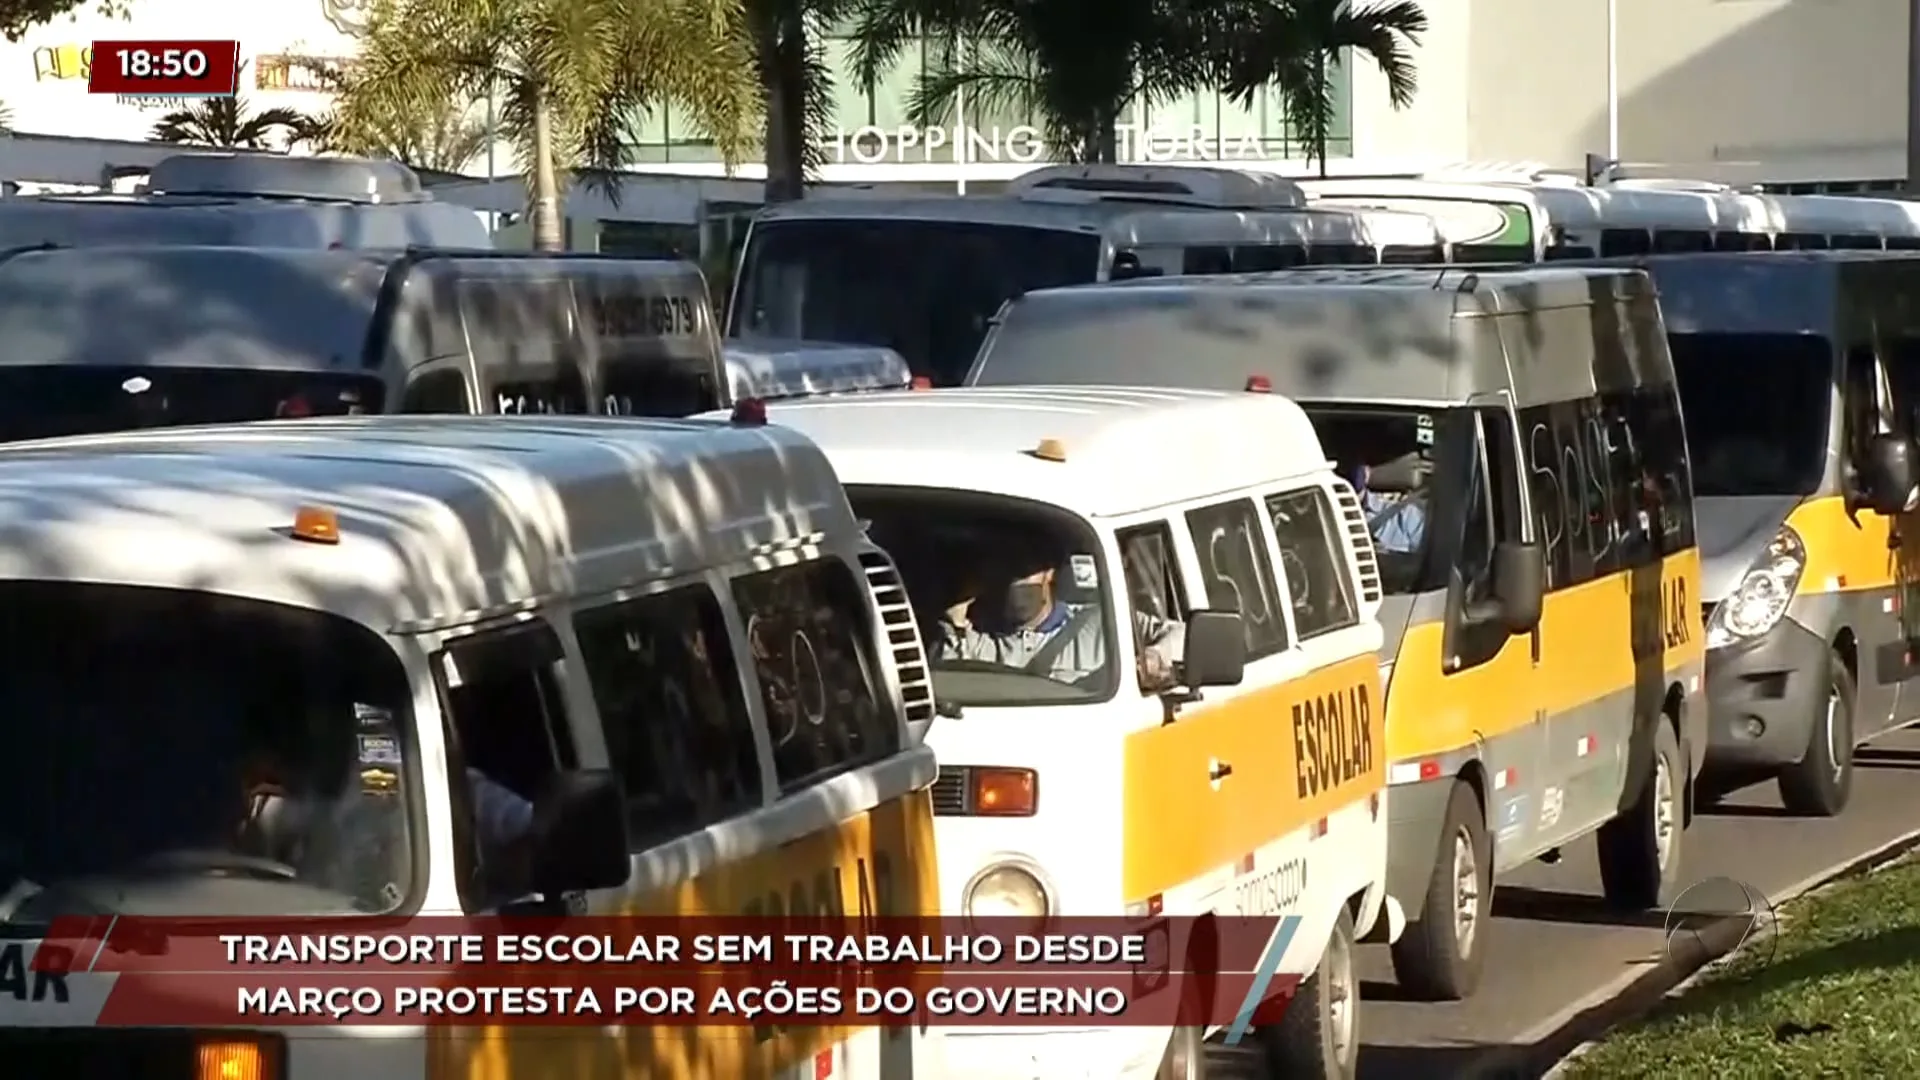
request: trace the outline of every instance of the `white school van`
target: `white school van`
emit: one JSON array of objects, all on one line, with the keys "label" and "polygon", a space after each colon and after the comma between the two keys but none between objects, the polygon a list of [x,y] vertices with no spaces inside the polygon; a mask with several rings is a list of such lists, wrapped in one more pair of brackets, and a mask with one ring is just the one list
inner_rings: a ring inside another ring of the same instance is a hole
[{"label": "white school van", "polygon": [[[896,670],[923,664],[911,635],[891,640],[867,579],[892,580],[889,560],[863,538],[826,458],[793,431],[692,422],[516,417],[374,417],[163,430],[22,444],[0,452],[0,619],[11,647],[0,689],[12,751],[34,766],[0,795],[7,842],[0,851],[0,970],[22,970],[53,915],[382,916],[586,912],[614,914],[937,914],[931,752],[910,738]],[[92,1027],[113,976],[68,975],[56,989],[0,979],[0,1061],[8,1074],[263,1080],[433,1080],[549,1076],[689,1080],[937,1077],[937,1041],[902,1030],[601,1027],[162,1029]],[[538,806],[525,876],[491,872],[475,834],[472,769]]]},{"label": "white school van", "polygon": [[[1355,493],[1335,476],[1307,418],[1294,403],[1271,395],[1125,388],[889,391],[772,405],[769,422],[800,431],[827,453],[870,537],[895,559],[905,587],[883,600],[914,613],[929,656],[928,686],[939,714],[926,736],[942,764],[935,795],[943,909],[965,915],[1297,915],[1279,971],[1310,975],[1279,1027],[1261,1034],[1277,1076],[1352,1076],[1358,1046],[1353,943],[1383,918],[1385,749],[1378,670],[1380,583]],[[1061,1029],[948,1033],[948,1075],[967,1078],[1191,1076],[1202,1067],[1201,1030]]]}]

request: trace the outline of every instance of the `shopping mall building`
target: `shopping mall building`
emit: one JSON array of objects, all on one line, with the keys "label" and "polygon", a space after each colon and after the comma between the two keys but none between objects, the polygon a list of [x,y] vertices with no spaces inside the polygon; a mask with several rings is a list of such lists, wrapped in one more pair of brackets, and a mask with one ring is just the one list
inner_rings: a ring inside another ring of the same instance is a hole
[{"label": "shopping mall building", "polygon": [[[1846,184],[1896,181],[1904,172],[1907,0],[1613,0],[1617,10],[1617,112],[1620,156],[1639,174],[1685,174],[1740,182]],[[1413,107],[1396,113],[1388,104],[1382,78],[1363,63],[1342,74],[1331,171],[1412,172],[1469,161],[1532,162],[1566,168],[1608,148],[1608,0],[1428,0],[1431,29],[1415,54],[1421,87]],[[308,59],[352,56],[367,0],[137,0],[127,22],[85,13],[32,30],[21,42],[0,44],[0,94],[16,131],[91,140],[141,140],[178,100],[89,95],[86,84],[93,40],[238,38],[245,63],[239,84],[250,108],[325,109]],[[1052,156],[1026,117],[959,114],[938,133],[907,128],[904,103],[924,58],[917,51],[877,86],[863,87],[844,77],[837,93],[837,129],[827,141],[825,180],[846,182],[990,185]],[[1132,114],[1122,133],[1122,153],[1134,160],[1224,159],[1255,168],[1302,169],[1302,149],[1272,99],[1240,108],[1210,92]],[[690,177],[722,175],[710,147],[670,108],[639,125],[641,169]],[[21,153],[0,155],[1,179],[49,179],[22,175]],[[844,72],[848,46],[836,39],[829,46]],[[737,175],[761,176],[753,164]]]}]

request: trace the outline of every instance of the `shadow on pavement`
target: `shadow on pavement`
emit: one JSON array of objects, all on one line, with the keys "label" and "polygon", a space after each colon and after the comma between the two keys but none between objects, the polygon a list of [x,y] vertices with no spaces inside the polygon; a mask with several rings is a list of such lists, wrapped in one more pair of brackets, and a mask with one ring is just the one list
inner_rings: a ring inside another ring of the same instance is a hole
[{"label": "shadow on pavement", "polygon": [[1857,766],[1867,768],[1920,769],[1920,751],[1895,748],[1862,747],[1856,750],[1854,761]]},{"label": "shadow on pavement", "polygon": [[1542,1074],[1528,1071],[1518,1059],[1511,1065],[1487,1065],[1490,1055],[1496,1048],[1485,1044],[1461,1043],[1456,1045],[1411,1047],[1368,1045],[1362,1050],[1358,1070],[1359,1080],[1447,1080],[1458,1077],[1484,1078],[1488,1080],[1530,1080]]},{"label": "shadow on pavement", "polygon": [[1665,911],[1622,911],[1608,906],[1601,897],[1588,894],[1506,885],[1496,889],[1493,904],[1494,917],[1567,924],[1651,928],[1661,928],[1665,921]]},{"label": "shadow on pavement", "polygon": [[1696,807],[1696,815],[1703,817],[1740,818],[1785,818],[1791,815],[1781,806],[1741,804],[1737,805],[1721,804]]},{"label": "shadow on pavement", "polygon": [[1364,1002],[1419,1003],[1421,999],[1407,992],[1396,981],[1364,979],[1361,982],[1361,997]]}]

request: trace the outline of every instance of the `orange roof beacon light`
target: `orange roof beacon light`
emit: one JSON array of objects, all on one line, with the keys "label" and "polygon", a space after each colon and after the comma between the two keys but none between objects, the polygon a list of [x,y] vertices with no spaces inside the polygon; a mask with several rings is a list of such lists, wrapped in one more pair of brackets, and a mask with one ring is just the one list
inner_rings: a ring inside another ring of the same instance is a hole
[{"label": "orange roof beacon light", "polygon": [[929,376],[916,376],[911,379],[910,388],[914,390],[929,390],[933,387]]},{"label": "orange roof beacon light", "polygon": [[1032,456],[1041,460],[1056,462],[1064,462],[1068,459],[1065,444],[1059,439],[1049,438],[1041,441],[1035,449],[1031,452]]},{"label": "orange roof beacon light", "polygon": [[765,426],[769,421],[765,402],[757,398],[745,398],[736,403],[732,411],[730,421],[733,425],[748,427]]},{"label": "orange roof beacon light", "polygon": [[1270,378],[1263,375],[1252,375],[1248,379],[1245,386],[1246,391],[1252,393],[1270,393],[1272,389]]},{"label": "orange roof beacon light", "polygon": [[337,514],[332,510],[315,506],[301,506],[296,511],[290,534],[292,538],[317,544],[336,545],[340,543],[341,536]]}]

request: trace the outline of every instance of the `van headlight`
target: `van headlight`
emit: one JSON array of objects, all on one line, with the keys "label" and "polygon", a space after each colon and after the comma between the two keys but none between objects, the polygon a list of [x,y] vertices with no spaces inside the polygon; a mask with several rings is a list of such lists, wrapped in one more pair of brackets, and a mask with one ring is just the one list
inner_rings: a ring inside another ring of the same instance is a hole
[{"label": "van headlight", "polygon": [[1759,636],[1773,628],[1785,613],[1796,592],[1805,567],[1804,545],[1794,529],[1783,525],[1765,551],[1726,599],[1716,606],[1707,628],[1707,648],[1714,649]]},{"label": "van headlight", "polygon": [[969,918],[1043,918],[1050,914],[1051,899],[1046,887],[1034,872],[1015,863],[1002,863],[986,868],[977,874],[963,892],[962,913]]}]

